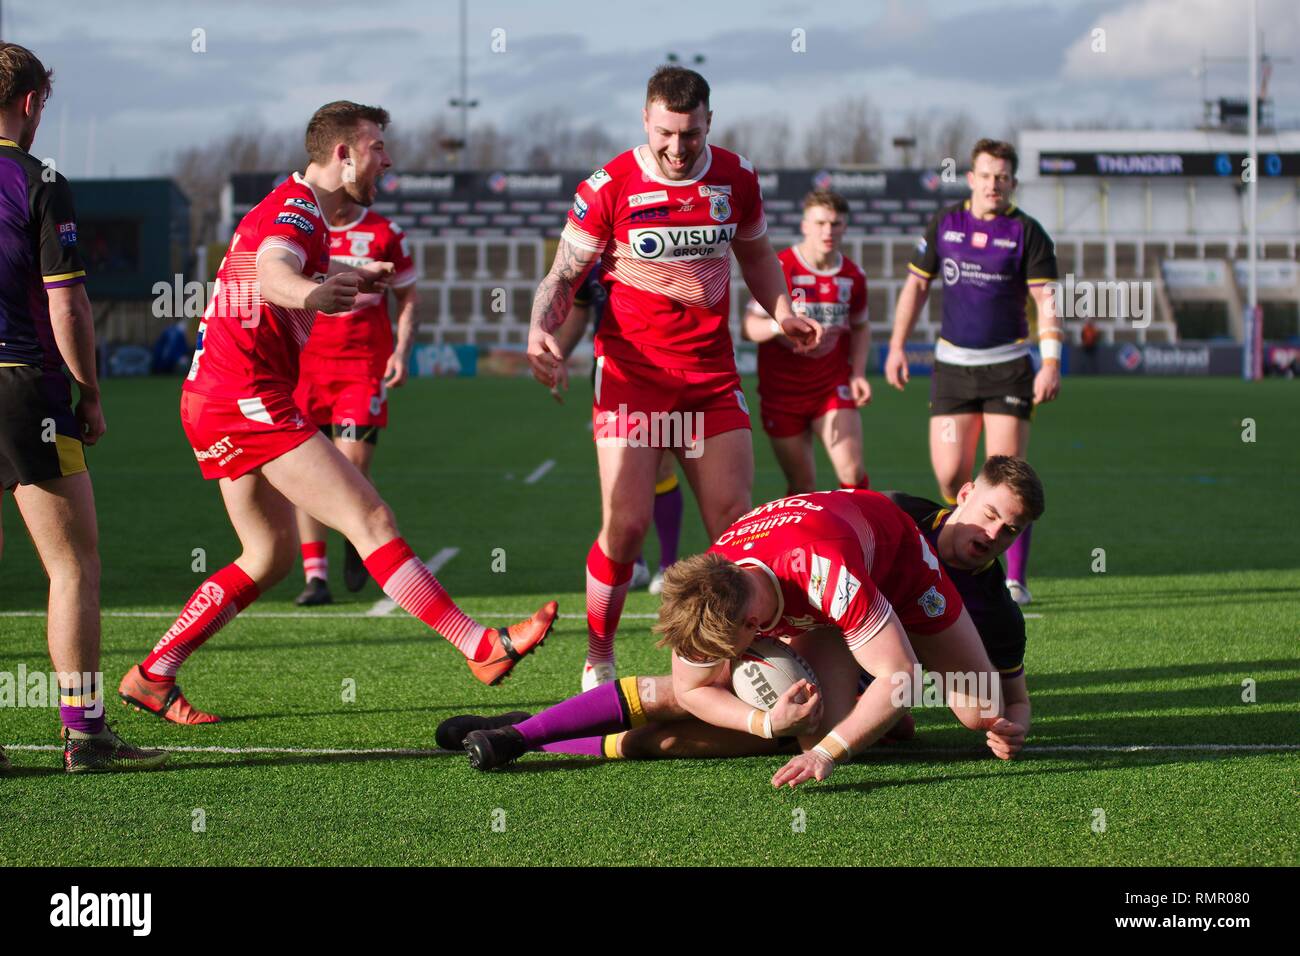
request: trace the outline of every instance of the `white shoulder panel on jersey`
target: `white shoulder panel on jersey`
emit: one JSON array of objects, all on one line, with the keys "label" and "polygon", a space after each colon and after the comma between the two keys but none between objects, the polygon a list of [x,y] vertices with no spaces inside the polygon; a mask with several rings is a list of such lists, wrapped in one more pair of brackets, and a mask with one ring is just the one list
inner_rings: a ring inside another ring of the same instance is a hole
[{"label": "white shoulder panel on jersey", "polygon": [[587,179],[586,183],[593,192],[598,192],[611,178],[605,169],[602,167],[593,172]]},{"label": "white shoulder panel on jersey", "polygon": [[751,173],[754,173],[754,166],[746,157],[737,153],[736,155],[741,168]]}]

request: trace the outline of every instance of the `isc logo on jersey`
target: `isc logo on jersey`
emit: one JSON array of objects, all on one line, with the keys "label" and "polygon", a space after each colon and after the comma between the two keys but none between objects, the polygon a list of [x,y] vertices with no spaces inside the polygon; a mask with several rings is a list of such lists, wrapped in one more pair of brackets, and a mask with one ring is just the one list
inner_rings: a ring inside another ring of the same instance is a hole
[{"label": "isc logo on jersey", "polygon": [[736,226],[732,224],[715,227],[654,227],[629,230],[629,245],[634,257],[646,260],[697,258],[721,258],[726,256],[736,231]]},{"label": "isc logo on jersey", "polygon": [[312,201],[299,197],[289,197],[285,203],[285,207],[295,207],[300,208],[315,216],[320,216],[318,207]]}]

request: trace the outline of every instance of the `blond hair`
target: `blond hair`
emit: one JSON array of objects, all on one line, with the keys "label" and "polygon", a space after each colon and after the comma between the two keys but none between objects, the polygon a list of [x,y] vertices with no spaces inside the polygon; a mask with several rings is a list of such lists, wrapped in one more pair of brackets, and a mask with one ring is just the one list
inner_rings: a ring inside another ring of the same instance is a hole
[{"label": "blond hair", "polygon": [[716,553],[704,553],[678,561],[665,571],[659,617],[653,632],[662,636],[657,646],[667,646],[684,659],[700,662],[729,659],[734,656],[737,629],[743,623],[750,596],[746,573],[738,565]]}]

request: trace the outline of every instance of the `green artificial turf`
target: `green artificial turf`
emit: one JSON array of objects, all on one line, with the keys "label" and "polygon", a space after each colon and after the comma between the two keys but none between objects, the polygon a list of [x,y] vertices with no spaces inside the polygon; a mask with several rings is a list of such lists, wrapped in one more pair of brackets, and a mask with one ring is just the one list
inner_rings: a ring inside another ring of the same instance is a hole
[{"label": "green artificial turf", "polygon": [[[577,381],[563,408],[529,380],[418,380],[392,395],[392,424],[377,448],[376,481],[420,555],[460,549],[437,576],[465,608],[491,624],[516,619],[553,596],[566,614],[544,649],[495,690],[473,681],[456,651],[399,610],[379,619],[362,616],[383,596],[372,583],[355,597],[341,587],[342,544],[330,542],[337,605],[308,614],[292,606],[301,574],[276,587],[187,662],[181,680],[192,702],[226,717],[222,725],[181,729],[110,703],[110,718],[125,737],[143,744],[239,748],[241,753],[179,752],[160,773],[67,778],[54,750],[8,750],[15,770],[0,778],[0,864],[220,864],[1300,864],[1300,751],[1211,749],[1210,745],[1300,745],[1300,564],[1296,558],[1300,393],[1288,381],[1068,379],[1060,402],[1039,412],[1029,456],[1046,481],[1048,508],[1033,540],[1027,670],[1035,717],[1028,752],[1011,764],[992,760],[946,711],[918,710],[918,739],[841,768],[827,782],[779,794],[767,782],[784,760],[622,762],[532,754],[504,772],[475,773],[462,755],[257,753],[246,748],[430,749],[436,722],[461,711],[536,710],[576,692],[585,646],[583,560],[600,522],[587,386]],[[238,553],[215,486],[202,482],[179,426],[176,381],[108,380],[104,395],[110,433],[89,454],[99,509],[103,564],[104,672],[109,687],[154,644],[204,575],[191,569],[201,548],[210,574]],[[902,396],[875,379],[876,399],[863,417],[872,486],[933,495],[925,435],[927,380],[917,378]],[[42,617],[46,583],[10,496],[5,496],[0,595],[0,671],[48,670]],[[630,595],[617,646],[621,673],[664,673],[669,664],[648,633],[656,601],[643,591]],[[0,744],[55,745],[56,710],[0,707]],[[780,496],[785,485],[759,431],[755,501]],[[683,554],[707,544],[688,492]],[[532,485],[523,480],[547,459],[557,464]],[[1242,442],[1244,418],[1255,420],[1256,442]],[[493,571],[495,549],[504,549],[505,572]],[[1092,571],[1103,548],[1106,572]]]}]

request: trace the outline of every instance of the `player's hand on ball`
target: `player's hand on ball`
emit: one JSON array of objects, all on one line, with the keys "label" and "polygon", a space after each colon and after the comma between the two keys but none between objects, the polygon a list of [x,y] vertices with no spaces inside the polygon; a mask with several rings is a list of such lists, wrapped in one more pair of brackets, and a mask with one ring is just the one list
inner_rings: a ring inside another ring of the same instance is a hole
[{"label": "player's hand on ball", "polygon": [[567,368],[563,352],[555,337],[539,328],[530,329],[527,353],[532,373],[537,381],[551,389],[552,394],[558,402],[563,402],[562,394],[568,387]]},{"label": "player's hand on ball", "polygon": [[394,264],[389,262],[373,262],[359,267],[358,272],[361,278],[359,284],[360,291],[366,293],[373,293],[385,291],[394,271]]},{"label": "player's hand on ball", "polygon": [[835,764],[831,759],[815,751],[809,751],[794,757],[772,777],[772,785],[777,788],[787,785],[793,788],[808,780],[822,781],[828,778],[834,770]]},{"label": "player's hand on ball", "polygon": [[870,403],[872,396],[870,382],[863,376],[856,376],[850,379],[850,388],[852,397],[857,407],[863,407]]},{"label": "player's hand on ball", "polygon": [[992,752],[1001,759],[1010,760],[1024,747],[1026,729],[1004,717],[989,719],[985,721],[986,742]]},{"label": "player's hand on ball", "polygon": [[908,362],[904,350],[891,347],[886,358],[884,372],[886,380],[892,387],[902,391],[909,380]]},{"label": "player's hand on ball", "polygon": [[1059,396],[1060,386],[1060,371],[1058,363],[1047,360],[1034,378],[1034,404],[1043,404],[1054,400]]},{"label": "player's hand on ball", "polygon": [[824,335],[824,327],[818,322],[803,316],[790,315],[780,321],[783,333],[795,343],[795,353],[803,354],[813,351],[821,342]]},{"label": "player's hand on ball", "polygon": [[360,289],[361,277],[359,273],[352,271],[331,274],[307,296],[305,304],[310,309],[327,314],[350,312]]},{"label": "player's hand on ball", "polygon": [[814,733],[822,720],[823,698],[818,687],[804,679],[800,679],[789,687],[773,707],[771,713],[772,732],[774,736],[797,736]]}]

